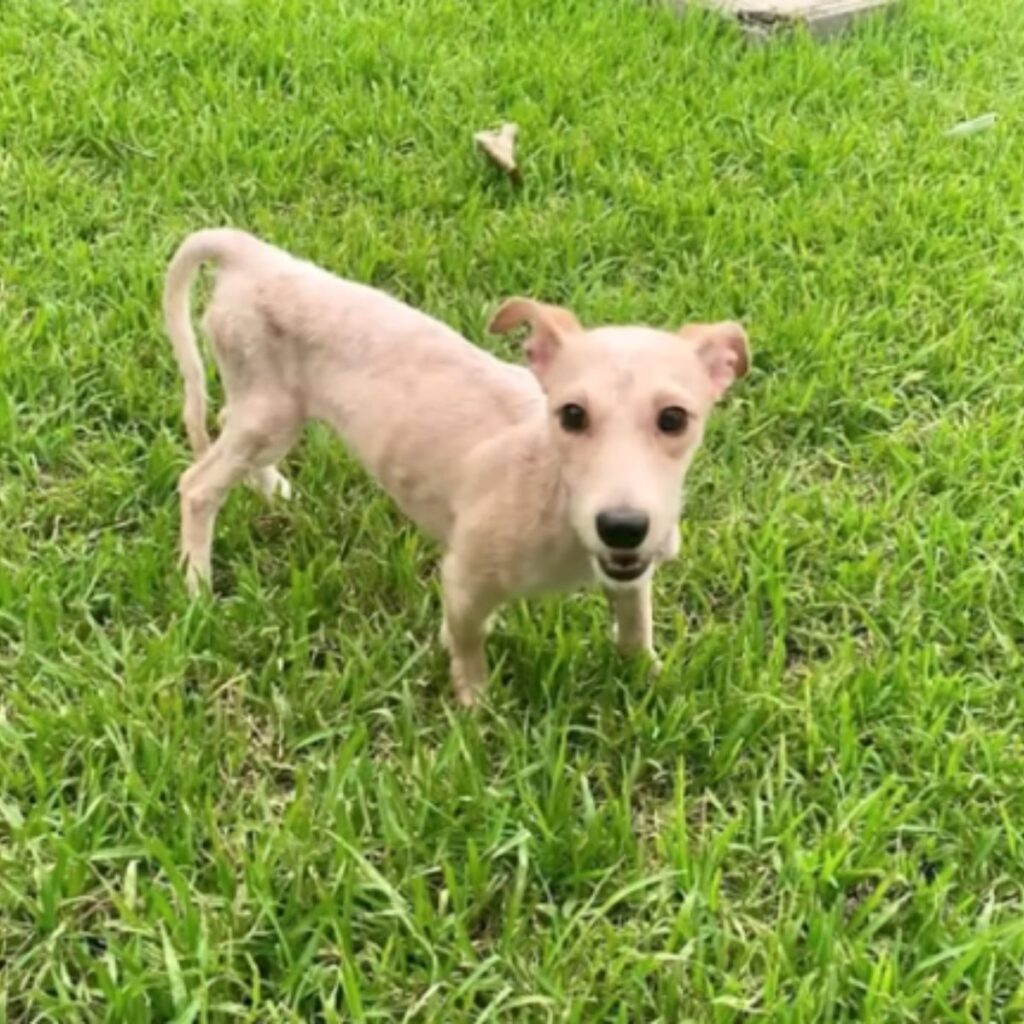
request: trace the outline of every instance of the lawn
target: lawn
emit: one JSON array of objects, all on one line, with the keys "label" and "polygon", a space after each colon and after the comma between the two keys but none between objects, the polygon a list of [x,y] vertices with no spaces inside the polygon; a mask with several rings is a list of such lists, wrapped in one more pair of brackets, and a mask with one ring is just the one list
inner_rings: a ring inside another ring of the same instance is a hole
[{"label": "lawn", "polygon": [[[634,0],[282,2],[3,0],[0,32],[0,1021],[450,1022],[1015,1021],[1024,1018],[1024,557],[1024,161],[1024,24],[1018,0],[911,0],[824,47],[799,37],[754,50],[716,18],[675,15]],[[286,464],[297,498],[279,507],[239,489],[218,521],[214,594],[190,606],[176,568],[178,475],[187,464],[179,381],[157,309],[164,265],[189,229],[222,222],[242,225],[330,268],[385,288],[515,359],[515,344],[485,337],[486,315],[504,295],[525,293],[570,305],[586,323],[739,318],[750,328],[756,367],[721,407],[691,476],[681,558],[657,578],[657,640],[667,667],[656,681],[615,656],[599,594],[509,607],[492,637],[493,683],[477,714],[455,707],[438,647],[437,552],[405,522],[324,429],[311,429]],[[507,119],[520,123],[525,185],[512,189],[472,151],[471,132]],[[959,139],[944,131],[990,109],[1002,115],[995,129]]]}]

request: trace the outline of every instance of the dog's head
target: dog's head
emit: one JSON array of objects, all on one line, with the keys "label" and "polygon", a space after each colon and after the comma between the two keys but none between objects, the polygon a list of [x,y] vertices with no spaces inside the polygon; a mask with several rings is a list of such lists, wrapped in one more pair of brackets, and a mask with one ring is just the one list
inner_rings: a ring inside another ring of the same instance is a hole
[{"label": "dog's head", "polygon": [[502,304],[489,326],[494,333],[504,333],[525,325],[531,330],[525,342],[528,362],[547,396],[553,440],[569,495],[572,525],[606,585],[628,585],[644,578],[656,558],[675,549],[674,538],[681,510],[683,478],[702,439],[708,413],[734,380],[746,374],[749,363],[747,338],[742,326],[731,322],[686,325],[678,333],[642,327],[583,328],[569,310],[516,297]]}]

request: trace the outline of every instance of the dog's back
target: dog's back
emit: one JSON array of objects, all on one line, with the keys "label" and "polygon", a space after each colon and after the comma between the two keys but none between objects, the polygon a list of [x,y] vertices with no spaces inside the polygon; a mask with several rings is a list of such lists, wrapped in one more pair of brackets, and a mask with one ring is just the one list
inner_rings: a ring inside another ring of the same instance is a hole
[{"label": "dog's back", "polygon": [[314,418],[331,424],[358,458],[409,515],[426,531],[444,540],[454,519],[451,504],[461,466],[479,444],[544,407],[536,379],[526,369],[500,361],[435,319],[372,287],[345,280],[240,231],[200,232],[186,240],[171,264],[165,295],[165,313],[186,387],[185,422],[196,451],[205,450],[205,402],[202,367],[188,315],[188,287],[199,264],[207,259],[217,264],[216,283],[203,323],[213,345],[229,408],[262,408],[293,424]]}]

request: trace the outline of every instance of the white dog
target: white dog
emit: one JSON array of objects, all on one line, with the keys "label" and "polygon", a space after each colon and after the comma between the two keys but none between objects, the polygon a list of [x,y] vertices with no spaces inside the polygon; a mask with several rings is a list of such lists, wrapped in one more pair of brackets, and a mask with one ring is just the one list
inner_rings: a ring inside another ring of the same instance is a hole
[{"label": "white dog", "polygon": [[[406,513],[442,545],[443,642],[450,652],[453,687],[462,704],[474,704],[486,681],[485,624],[492,610],[510,597],[599,582],[610,596],[622,652],[652,652],[651,576],[655,565],[678,554],[683,477],[699,445],[712,405],[748,367],[747,335],[736,323],[689,325],[676,333],[636,326],[586,329],[565,309],[517,297],[502,304],[489,328],[500,334],[528,324],[526,351],[529,370],[498,360],[437,321],[374,289],[344,280],[238,230],[200,230],[185,240],[169,265],[164,296],[165,321],[185,383],[184,424],[198,460],[180,477],[182,553],[191,592],[209,578],[214,520],[230,488],[245,478],[269,496],[290,494],[288,484],[275,468],[310,418],[327,422]],[[204,374],[189,315],[190,283],[204,260],[218,265],[215,289],[204,321],[227,394],[220,435],[212,445],[206,430]]]}]

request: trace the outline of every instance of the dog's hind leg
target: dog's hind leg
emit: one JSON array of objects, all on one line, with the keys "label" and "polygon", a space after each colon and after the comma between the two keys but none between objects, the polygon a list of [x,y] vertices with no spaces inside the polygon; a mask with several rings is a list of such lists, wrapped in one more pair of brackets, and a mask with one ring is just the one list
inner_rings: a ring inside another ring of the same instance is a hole
[{"label": "dog's hind leg", "polygon": [[189,592],[194,595],[202,583],[210,580],[212,539],[216,517],[232,486],[243,480],[272,468],[273,462],[285,454],[298,432],[299,421],[282,408],[271,415],[262,407],[244,408],[233,408],[230,418],[226,419],[223,433],[198,461],[183,474],[179,482],[181,502],[181,553]]},{"label": "dog's hind leg", "polygon": [[[248,486],[259,493],[268,501],[272,501],[278,497],[285,501],[291,500],[292,492],[291,485],[287,478],[279,471],[275,465],[271,464],[257,469],[247,475],[244,481]],[[223,432],[227,423],[229,411],[226,405],[218,415],[219,428]]]}]

